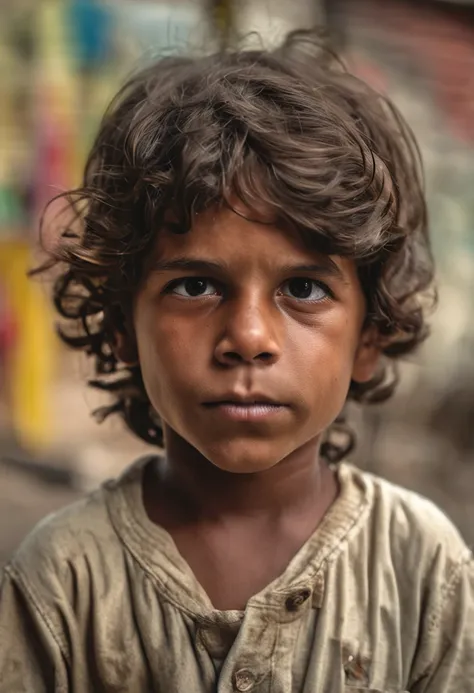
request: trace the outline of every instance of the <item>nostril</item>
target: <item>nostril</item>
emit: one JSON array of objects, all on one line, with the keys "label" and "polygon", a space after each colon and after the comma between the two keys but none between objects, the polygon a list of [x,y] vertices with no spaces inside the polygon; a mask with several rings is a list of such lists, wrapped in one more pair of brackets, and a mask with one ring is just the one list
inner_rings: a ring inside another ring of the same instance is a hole
[{"label": "nostril", "polygon": [[244,360],[242,356],[237,352],[232,351],[228,351],[223,354],[224,358],[229,361],[236,362],[241,362]]},{"label": "nostril", "polygon": [[232,351],[228,351],[223,354],[225,360],[229,362],[237,363],[257,361],[270,362],[273,358],[273,354],[269,352],[262,352],[257,354],[247,360],[244,356],[237,352]]},{"label": "nostril", "polygon": [[244,364],[265,365],[272,365],[277,358],[277,354],[270,351],[253,351],[249,350],[246,352],[238,350],[222,350],[216,349],[215,356],[217,361],[226,366],[240,366]]}]

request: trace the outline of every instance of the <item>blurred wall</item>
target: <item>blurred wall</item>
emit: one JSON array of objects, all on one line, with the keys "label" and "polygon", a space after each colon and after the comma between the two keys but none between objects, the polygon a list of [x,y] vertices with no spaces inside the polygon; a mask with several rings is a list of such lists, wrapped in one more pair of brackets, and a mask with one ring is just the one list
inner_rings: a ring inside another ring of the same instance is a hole
[{"label": "blurred wall", "polygon": [[393,99],[413,128],[423,154],[432,237],[438,272],[439,304],[432,320],[432,335],[419,355],[403,366],[400,393],[391,403],[375,410],[354,413],[363,434],[357,460],[395,480],[431,496],[447,510],[467,535],[474,538],[474,508],[471,498],[474,481],[474,327],[472,321],[474,305],[474,112],[474,8],[430,2],[418,3],[366,0],[339,3],[338,24],[347,52],[355,71]]}]

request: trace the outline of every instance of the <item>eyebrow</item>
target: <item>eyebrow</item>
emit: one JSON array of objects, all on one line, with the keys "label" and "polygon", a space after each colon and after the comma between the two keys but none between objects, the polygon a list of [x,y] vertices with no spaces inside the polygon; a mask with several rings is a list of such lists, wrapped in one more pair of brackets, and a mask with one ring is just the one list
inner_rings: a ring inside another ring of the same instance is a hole
[{"label": "eyebrow", "polygon": [[342,269],[329,257],[325,257],[320,263],[296,265],[286,265],[280,268],[282,273],[289,274],[293,272],[300,273],[315,273],[321,276],[333,277],[346,283],[347,280]]},{"label": "eyebrow", "polygon": [[[202,258],[178,257],[178,258],[167,260],[159,260],[153,263],[151,270],[158,273],[169,271],[190,271],[201,272],[204,274],[211,272],[223,273],[228,271],[228,265],[222,262],[218,262]],[[319,263],[309,264],[287,264],[278,268],[282,274],[303,273],[314,273],[324,277],[331,277],[347,283],[347,280],[341,268],[329,257],[325,256]]]},{"label": "eyebrow", "polygon": [[182,270],[186,271],[211,272],[223,272],[227,268],[225,264],[209,260],[183,257],[179,257],[171,260],[161,260],[154,262],[151,268],[152,272],[160,272]]}]

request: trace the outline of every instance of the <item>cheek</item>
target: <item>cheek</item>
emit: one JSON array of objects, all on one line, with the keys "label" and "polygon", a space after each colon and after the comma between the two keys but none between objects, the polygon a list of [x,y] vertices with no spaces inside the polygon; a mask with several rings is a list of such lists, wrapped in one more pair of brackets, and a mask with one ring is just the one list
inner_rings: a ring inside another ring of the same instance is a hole
[{"label": "cheek", "polygon": [[301,389],[306,395],[306,399],[312,403],[312,415],[321,420],[333,420],[339,413],[344,404],[350,384],[354,360],[357,347],[356,329],[345,316],[335,315],[333,319],[327,321],[318,327],[313,326],[299,334],[295,345],[293,362],[294,376],[299,380]]},{"label": "cheek", "polygon": [[153,316],[151,311],[139,310],[136,315],[135,326],[140,361],[144,383],[149,397],[156,410],[166,418],[167,409],[173,408],[175,400],[180,399],[185,395],[193,375],[197,375],[195,367],[189,367],[196,362],[196,353],[203,341],[186,329],[186,323],[178,320],[161,316],[159,321]]}]

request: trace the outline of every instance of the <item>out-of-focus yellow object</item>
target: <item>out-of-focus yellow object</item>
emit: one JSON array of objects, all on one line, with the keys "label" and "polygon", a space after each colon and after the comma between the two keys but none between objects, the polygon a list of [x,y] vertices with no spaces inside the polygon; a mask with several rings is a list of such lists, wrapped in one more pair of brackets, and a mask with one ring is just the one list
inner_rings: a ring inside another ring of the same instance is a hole
[{"label": "out-of-focus yellow object", "polygon": [[[28,271],[34,265],[33,252],[37,236],[32,231],[21,233],[18,228],[14,234],[3,234],[5,238],[0,244],[0,273],[5,279],[16,320],[16,345],[12,356],[11,391],[11,421],[20,443],[31,452],[40,452],[48,449],[54,441],[53,392],[59,352],[53,327],[53,317],[44,288],[39,281],[27,278]],[[37,157],[37,172],[35,181],[36,217],[40,215],[45,202],[57,192],[72,185],[78,169],[76,127],[78,88],[70,58],[68,29],[64,14],[67,4],[62,0],[42,0],[35,8],[35,82],[34,93]],[[3,164],[6,160],[4,151]]]},{"label": "out-of-focus yellow object", "polygon": [[16,347],[13,354],[11,380],[12,385],[11,420],[20,443],[26,448],[35,452],[46,449],[51,444],[52,434],[52,389],[57,359],[57,346],[53,328],[53,320],[44,289],[39,283],[28,278],[27,273],[33,263],[29,244],[20,240],[6,240],[0,243],[0,274],[6,279],[16,321]]},{"label": "out-of-focus yellow object", "polygon": [[213,0],[212,7],[212,11],[214,22],[218,35],[220,44],[222,49],[226,48],[231,38],[234,26],[234,9],[232,0]]}]

